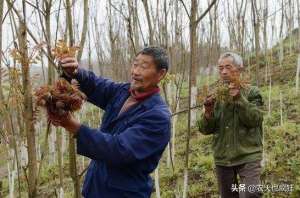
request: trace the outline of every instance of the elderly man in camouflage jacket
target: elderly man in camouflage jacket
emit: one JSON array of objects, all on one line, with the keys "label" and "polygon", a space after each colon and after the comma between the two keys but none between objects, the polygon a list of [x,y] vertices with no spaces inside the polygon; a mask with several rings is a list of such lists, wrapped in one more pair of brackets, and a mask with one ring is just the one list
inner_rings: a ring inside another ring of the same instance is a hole
[{"label": "elderly man in camouflage jacket", "polygon": [[[199,121],[198,120],[199,131],[204,134],[213,134],[213,144],[214,158],[216,166],[216,172],[219,190],[222,198],[231,198],[240,197],[244,198],[257,197],[261,197],[261,193],[257,188],[254,193],[251,188],[260,185],[260,177],[262,154],[262,129],[263,115],[260,108],[264,103],[257,87],[251,86],[243,87],[232,82],[233,76],[240,78],[240,73],[243,68],[243,62],[241,57],[237,54],[230,52],[222,54],[218,62],[218,66],[221,83],[229,87],[229,94],[232,100],[228,102],[220,102],[213,96],[206,97],[204,104],[204,112]],[[239,175],[239,182],[237,177]]]}]

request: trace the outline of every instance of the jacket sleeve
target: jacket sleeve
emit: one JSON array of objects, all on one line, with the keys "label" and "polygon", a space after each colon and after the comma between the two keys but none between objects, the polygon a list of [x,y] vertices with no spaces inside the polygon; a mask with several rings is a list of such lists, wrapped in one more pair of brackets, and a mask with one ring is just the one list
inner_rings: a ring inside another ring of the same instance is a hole
[{"label": "jacket sleeve", "polygon": [[87,95],[88,101],[97,106],[103,109],[105,109],[106,106],[111,99],[115,94],[122,84],[120,83],[116,83],[108,79],[103,78],[101,77],[97,77],[93,72],[84,70],[85,69],[79,69],[77,75],[76,73],[75,79],[79,82],[80,88],[81,91]]},{"label": "jacket sleeve", "polygon": [[212,134],[215,132],[216,128],[216,123],[215,119],[216,120],[214,116],[213,115],[211,119],[206,119],[204,115],[204,112],[201,116],[200,120],[197,121],[197,125],[200,132],[201,133],[205,135]]},{"label": "jacket sleeve", "polygon": [[258,88],[254,87],[256,88],[251,89],[248,98],[242,95],[236,103],[238,108],[238,113],[240,121],[246,126],[250,128],[261,126],[263,119],[263,113],[261,109],[260,109],[263,105],[263,100]]},{"label": "jacket sleeve", "polygon": [[131,163],[135,161],[144,159],[159,151],[164,149],[169,141],[170,137],[170,118],[163,117],[160,112],[151,111],[139,119],[135,124],[128,128],[123,132],[117,135],[115,135],[104,133],[98,129],[92,129],[82,124],[77,135],[77,153],[95,160],[103,160],[110,164],[117,166]]}]

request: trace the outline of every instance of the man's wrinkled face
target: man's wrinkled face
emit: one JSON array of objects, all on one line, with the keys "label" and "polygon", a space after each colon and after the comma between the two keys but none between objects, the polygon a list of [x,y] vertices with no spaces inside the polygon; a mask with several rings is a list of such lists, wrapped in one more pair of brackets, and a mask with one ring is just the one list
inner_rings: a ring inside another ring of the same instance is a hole
[{"label": "man's wrinkled face", "polygon": [[221,80],[225,83],[229,83],[233,77],[239,77],[240,75],[240,70],[234,65],[231,57],[227,57],[227,58],[220,59],[218,63],[218,67],[219,73]]},{"label": "man's wrinkled face", "polygon": [[139,92],[144,92],[150,90],[155,87],[157,86],[160,81],[164,77],[166,73],[166,69],[157,70],[157,69],[152,56],[148,55],[140,54],[135,57],[131,69],[131,89],[135,90]]}]

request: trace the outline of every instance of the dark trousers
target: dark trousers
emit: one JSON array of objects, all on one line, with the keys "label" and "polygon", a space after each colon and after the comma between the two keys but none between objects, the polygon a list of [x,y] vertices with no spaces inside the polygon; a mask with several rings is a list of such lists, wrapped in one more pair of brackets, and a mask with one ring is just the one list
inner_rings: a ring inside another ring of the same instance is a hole
[{"label": "dark trousers", "polygon": [[[252,192],[254,184],[256,186],[261,184],[260,180],[261,166],[260,161],[252,162],[240,165],[230,167],[220,166],[216,165],[216,173],[218,182],[218,186],[221,198],[258,198],[262,197],[262,193],[259,189],[253,190],[256,192]],[[239,183],[238,181],[238,177],[239,175]]]}]

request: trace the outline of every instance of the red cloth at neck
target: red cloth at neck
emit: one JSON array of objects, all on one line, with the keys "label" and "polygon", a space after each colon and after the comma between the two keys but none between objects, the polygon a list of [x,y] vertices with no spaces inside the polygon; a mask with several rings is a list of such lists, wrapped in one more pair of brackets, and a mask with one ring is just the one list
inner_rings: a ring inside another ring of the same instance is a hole
[{"label": "red cloth at neck", "polygon": [[129,89],[129,91],[132,97],[138,101],[141,101],[147,98],[156,93],[160,92],[160,88],[158,87],[156,87],[146,92],[141,92],[143,93],[139,92],[135,91],[136,90]]}]

